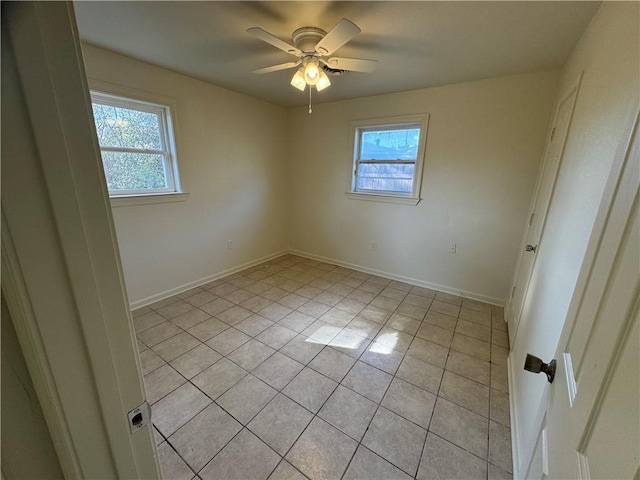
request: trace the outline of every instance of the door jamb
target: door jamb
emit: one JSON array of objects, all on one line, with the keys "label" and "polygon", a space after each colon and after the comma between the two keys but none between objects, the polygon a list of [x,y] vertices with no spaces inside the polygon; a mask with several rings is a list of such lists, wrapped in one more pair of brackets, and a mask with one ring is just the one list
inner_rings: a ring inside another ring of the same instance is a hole
[{"label": "door jamb", "polygon": [[[145,393],[108,196],[99,154],[77,28],[72,2],[17,2],[3,6],[3,48],[11,49],[16,87],[22,95],[20,109],[28,119],[14,145],[27,145],[17,153],[25,156],[6,159],[7,170],[15,174],[13,181],[19,183],[3,188],[2,223],[2,286],[26,361],[65,476],[76,478],[116,476],[122,478],[160,478],[151,425],[131,434],[126,413],[145,401]],[[70,372],[80,372],[79,378],[71,378]],[[50,280],[49,288],[43,285],[43,278]],[[80,420],[90,419],[91,428]]]}]

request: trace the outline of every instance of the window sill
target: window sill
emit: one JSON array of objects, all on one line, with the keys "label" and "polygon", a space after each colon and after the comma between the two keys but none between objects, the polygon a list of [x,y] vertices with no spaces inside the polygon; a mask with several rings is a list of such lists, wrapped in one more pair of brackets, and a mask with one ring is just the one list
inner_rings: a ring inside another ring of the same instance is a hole
[{"label": "window sill", "polygon": [[156,204],[178,202],[185,202],[189,197],[190,193],[171,193],[167,194],[134,195],[124,196],[115,196],[110,198],[112,208],[140,205]]},{"label": "window sill", "polygon": [[404,197],[388,195],[372,194],[366,193],[346,192],[345,194],[349,199],[389,203],[400,204],[415,206],[420,202],[421,198]]}]

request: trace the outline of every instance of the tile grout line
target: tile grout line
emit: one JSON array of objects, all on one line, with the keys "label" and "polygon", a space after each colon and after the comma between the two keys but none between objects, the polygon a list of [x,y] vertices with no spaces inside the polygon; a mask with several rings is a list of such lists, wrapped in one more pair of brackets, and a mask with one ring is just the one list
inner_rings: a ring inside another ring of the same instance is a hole
[{"label": "tile grout line", "polygon": [[[349,387],[347,387],[341,383],[351,371],[355,366],[358,362],[362,362],[367,365],[371,367],[381,371],[387,374],[389,374],[387,371],[379,369],[379,368],[374,365],[371,365],[360,359],[363,354],[367,351],[366,347],[365,350],[359,355],[357,357],[349,356],[355,360],[353,364],[350,368],[345,375],[343,375],[340,381],[341,382],[336,382],[336,386],[325,400],[320,408],[317,413],[313,414],[312,420],[311,420],[309,424],[313,421],[313,418],[317,417],[326,422],[326,421],[319,416],[319,413],[327,402],[335,392],[337,390],[338,386],[342,385],[344,387],[353,392]],[[345,468],[345,472],[342,473],[344,474],[349,467],[355,455],[355,453],[360,445],[362,445],[362,440],[366,434],[366,433],[369,429],[372,421],[382,405],[382,403],[392,383],[395,378],[401,378],[396,376],[398,369],[397,367],[392,375],[391,373],[391,380],[387,386],[384,393],[382,398],[379,403],[377,403],[376,411],[375,411],[371,421],[370,420],[369,424],[365,430],[360,441],[358,441],[355,451]],[[210,348],[206,343],[206,342],[199,339],[199,338],[195,337],[189,332],[181,327],[173,323],[173,318],[175,318],[194,309],[198,309],[198,310],[202,311],[208,315],[211,315],[209,314],[203,310],[199,309],[199,307],[192,304],[187,301],[186,303],[192,306],[193,308],[182,314],[173,317],[168,319],[161,314],[157,313],[164,318],[168,321],[172,321],[172,325],[173,324],[182,330],[182,331],[187,333],[198,341],[198,345],[184,352],[177,357],[171,360],[172,361],[188,353],[192,350],[203,344]],[[303,369],[299,371],[301,371],[305,368],[309,368],[315,372],[335,382],[335,380],[330,378],[323,374],[323,373],[319,372],[309,365],[313,362],[313,361],[326,347],[330,347],[334,350],[339,353],[341,353],[344,355],[348,355],[328,344],[333,340],[329,340],[323,347],[319,352],[315,355],[305,364],[303,364]],[[314,299],[318,296],[323,294],[324,293],[325,293],[338,283],[345,278],[349,277],[351,276],[349,275],[344,275],[340,280],[336,280],[332,286],[332,287],[325,288],[313,287],[323,291],[319,294],[312,298],[307,297],[303,295],[301,296],[305,298],[306,301],[303,304],[298,306],[297,308],[293,309],[293,311],[300,311],[300,307],[301,308],[305,305],[311,301],[315,301]],[[395,308],[390,314],[390,315],[387,319],[384,324],[379,324],[377,325],[381,325],[381,328],[383,328],[388,324],[390,319],[394,314],[394,312],[396,313],[402,303],[406,298],[409,293],[411,293],[411,290],[406,291],[402,291],[404,295],[403,296],[402,300],[397,299],[392,299],[398,301],[399,300],[399,304]],[[339,303],[345,299],[355,291],[359,289],[363,284],[368,282],[371,277],[370,275],[369,278],[364,280],[360,278],[356,279],[360,281],[360,283],[358,287],[352,287],[351,285],[347,285],[352,289],[345,295],[340,295],[343,299],[336,303]],[[258,336],[265,330],[272,327],[274,325],[278,325],[283,326],[278,323],[282,320],[282,318],[275,322],[274,323],[271,319],[267,319],[272,322],[273,322],[273,324],[252,336],[253,335],[248,335],[253,339],[254,339],[260,343],[266,345],[270,348],[274,348],[269,345],[256,338]],[[410,344],[408,348],[403,352],[400,353],[402,353],[402,357],[400,361],[399,366],[400,366],[408,354],[408,352],[411,347],[415,341],[416,338],[421,338],[422,340],[426,340],[421,337],[417,337],[417,331],[412,335],[412,339]],[[360,300],[355,300],[357,301],[364,304],[365,308],[369,306],[371,306],[371,302],[380,295],[384,289],[388,288],[392,288],[394,287],[390,286],[391,282],[387,281],[384,285],[382,290],[381,289],[377,295],[371,300],[368,302],[363,302]],[[186,381],[186,382],[190,383],[194,386],[205,395],[214,403],[220,407],[221,409],[222,407],[215,402],[215,400],[201,390],[194,384],[191,381],[191,379],[188,379],[183,375],[179,372],[178,372]],[[306,430],[308,428],[308,424],[307,426],[297,438],[289,449],[281,458],[284,459],[291,449]],[[323,303],[323,305],[325,305],[329,307],[324,313],[319,316],[310,315],[314,318],[314,322],[319,320],[322,316],[327,311],[333,308],[337,308],[337,307],[329,305]],[[263,361],[258,365],[250,371],[248,372],[248,376],[249,374],[255,377],[252,372],[254,371],[271,358],[273,354],[271,354],[268,358]],[[279,390],[273,389],[277,392],[276,395],[281,394],[282,394],[282,390],[283,390],[299,375],[296,375]],[[430,431],[429,429],[431,425],[430,426],[435,410],[435,408],[432,410],[431,415],[429,422],[429,428],[424,429],[425,428],[418,425],[418,427],[419,427],[425,430],[428,434]],[[254,298],[257,296],[264,298],[273,303],[270,304],[277,304],[281,305],[283,304],[279,304],[277,300],[275,301],[263,296],[259,294],[254,294],[254,296],[249,298]],[[368,339],[370,338],[363,337],[368,343],[369,341],[367,348],[373,343],[375,342],[378,335],[375,335],[373,339]],[[259,415],[262,410],[272,401],[270,400],[267,404],[260,409],[247,423],[247,425],[258,415]],[[227,358],[228,355],[232,353],[243,345],[245,344],[243,343],[244,344],[240,345],[226,355],[224,355],[214,363],[214,365],[218,361],[223,358]],[[341,329],[340,330],[337,335],[336,333],[332,338],[333,339],[342,332],[348,331],[350,330],[345,330],[346,326],[348,326],[348,324],[343,327],[337,327]],[[442,378],[441,376],[438,390],[438,394],[436,394],[436,400],[440,397],[439,393],[442,386]],[[253,315],[257,315],[261,316],[259,312],[271,305],[267,305],[267,306],[257,312],[253,311],[254,310],[249,310],[252,314]],[[237,287],[241,289],[245,288],[248,286],[262,280],[257,280],[246,285],[245,283],[242,287]],[[224,392],[220,395],[215,398],[219,398],[236,385],[237,385],[237,383],[231,387]],[[170,440],[164,436],[161,432],[158,432],[164,440],[170,443]],[[442,369],[444,374],[444,372],[448,369],[446,369],[447,362],[445,359],[445,365],[442,367],[437,367]],[[227,331],[229,328],[233,328],[236,326],[234,325],[230,325],[223,321],[223,322],[229,327],[223,331]],[[204,291],[210,291],[205,289],[200,291],[195,291],[192,296],[203,292]],[[216,318],[216,320],[221,321],[220,319],[219,319],[214,315],[202,321],[207,321],[211,318]],[[303,286],[298,288],[302,288],[305,286],[309,286],[309,282],[310,283],[314,281],[313,279],[312,281],[304,283],[302,283]],[[153,349],[152,347],[148,347],[143,341],[142,344],[147,346],[153,353],[157,355],[157,354]],[[358,312],[354,314],[353,313],[354,317],[349,323],[358,316],[360,312]],[[448,348],[448,352],[447,357],[448,358],[452,348],[450,345]],[[426,314],[422,317],[421,324],[424,324],[425,320]],[[241,276],[242,272],[238,272],[238,273],[233,275],[238,277]],[[242,425],[243,425],[243,429],[246,428],[250,431],[247,426],[245,426],[242,422],[238,422]],[[462,377],[472,381],[475,383],[479,383],[474,381],[475,380],[462,376]],[[273,349],[279,353],[280,349],[284,347],[284,345],[277,349]],[[196,324],[189,327],[190,328],[192,328],[198,325],[203,322],[200,322]],[[306,273],[309,269],[308,268],[305,272],[304,269],[300,274],[301,275]],[[258,271],[257,266],[249,270]],[[186,297],[182,299],[179,300],[185,301],[191,297]],[[295,294],[295,291],[287,291],[290,292],[286,295],[289,295],[293,293]],[[490,392],[490,403],[491,401],[491,387],[488,387]],[[205,468],[215,456],[205,464]],[[426,298],[430,298],[431,300],[430,304],[431,303],[433,302],[434,298],[428,297],[424,297]],[[325,271],[330,272],[331,270],[335,270],[336,266],[331,269]],[[193,418],[199,414],[202,410],[198,412],[191,418]],[[169,364],[171,363],[169,362],[164,363],[168,365],[173,368],[173,366]],[[423,447],[421,455],[421,457],[424,450],[425,445],[423,443]],[[140,333],[147,330],[147,329],[143,330],[139,331],[141,332],[136,332],[136,334]],[[287,356],[289,358],[293,358],[281,352],[280,353],[283,355]],[[235,307],[239,305],[243,308],[245,308],[240,305],[241,304],[235,303]],[[302,333],[300,332],[296,332],[296,337]],[[218,452],[219,453],[224,449],[228,443]],[[296,276],[288,277],[288,279],[295,278],[297,275]],[[213,338],[223,332],[218,333],[211,338]],[[163,306],[157,308],[162,308],[169,305],[161,305]],[[490,341],[491,342],[488,342],[490,346],[494,343]],[[151,373],[156,370],[154,368],[154,370],[153,370],[147,373]],[[256,377],[259,381],[263,382],[262,380],[257,377]],[[411,318],[416,321],[418,320],[412,317],[408,317]],[[418,388],[423,388],[416,385],[413,385]],[[197,375],[192,376],[192,378],[194,378],[199,374],[195,374]],[[490,411],[489,414],[488,420],[490,421]],[[362,395],[357,392],[355,392],[355,394],[360,395]],[[298,262],[293,265],[296,265],[302,262]],[[456,332],[457,334],[456,330],[453,330],[454,335]],[[346,311],[339,308],[337,310]],[[456,322],[460,319],[458,318],[460,317],[456,318]],[[492,363],[491,361],[487,362],[491,365]],[[467,408],[459,405],[461,408],[465,408],[466,409]],[[382,294],[383,297],[388,298],[390,298],[383,295]],[[306,407],[300,406],[303,408],[306,410]],[[322,278],[320,277],[316,277],[316,279]],[[407,419],[404,419],[411,422],[412,423],[414,423]],[[429,311],[428,307],[427,309],[426,308],[427,312]],[[493,335],[493,331],[491,331],[492,336]],[[351,312],[347,312],[347,313],[352,314]],[[292,359],[295,360],[297,363],[297,359]],[[294,401],[294,403],[298,404],[299,405],[298,403]],[[348,434],[347,437],[351,438]],[[416,476],[418,474],[417,473],[418,469],[416,472]],[[211,350],[215,351],[215,348]],[[411,384],[411,381],[407,383]],[[481,384],[479,384],[485,386],[487,385]],[[425,443],[426,441],[426,435],[425,437]],[[216,297],[219,298],[224,298],[222,297]],[[269,385],[270,388],[274,388],[272,387]],[[236,418],[234,417],[231,415],[232,418]],[[350,277],[352,278],[357,278],[355,277]],[[172,303],[178,303],[176,302],[178,301],[174,302]],[[155,312],[153,308],[151,309]],[[160,359],[161,357],[164,362],[164,360],[161,356]],[[388,462],[389,461],[385,459],[385,461],[387,461]],[[485,460],[483,460],[487,462],[489,461]],[[393,463],[389,462],[390,463],[393,465]],[[299,313],[303,313],[305,312],[301,312]],[[403,314],[397,313],[401,315]],[[239,323],[241,322],[238,322],[235,324]],[[172,338],[174,337],[170,337],[168,338]],[[475,337],[471,337],[469,338],[473,338]],[[429,341],[431,340],[427,340],[425,341]],[[460,353],[464,353],[466,352],[462,352]],[[210,367],[207,367],[204,369],[208,368]],[[225,412],[227,411],[223,409]],[[400,415],[403,419],[402,415]],[[173,445],[171,445],[172,447],[173,449]],[[294,336],[292,339],[295,338]],[[246,378],[246,375],[245,377],[242,378]],[[174,389],[172,392],[175,391]],[[378,456],[380,455],[375,454]],[[277,464],[276,467],[274,468],[277,468]],[[265,278],[267,277],[262,277]],[[274,287],[276,286],[275,284]],[[211,287],[214,288],[216,287]],[[249,292],[252,293],[254,292]],[[371,292],[366,292],[369,293]],[[285,297],[280,297],[283,298]],[[321,303],[323,302],[318,302]],[[231,308],[233,307],[228,307]],[[154,327],[149,327],[152,328]],[[380,331],[379,329],[378,332]],[[350,332],[353,333],[355,332]],[[359,334],[354,334],[357,335]],[[460,334],[463,335],[465,334]],[[289,343],[288,341],[287,344]],[[453,350],[456,351],[458,350]],[[431,362],[426,362],[429,363]],[[159,368],[161,367],[156,367]],[[456,372],[451,372],[454,373]],[[159,398],[158,401],[160,400]],[[418,424],[413,424],[416,425]],[[436,435],[438,434],[433,434]],[[230,440],[231,441],[234,439]]]},{"label": "tile grout line", "polygon": [[[341,381],[344,380],[353,367],[357,364],[358,361],[360,361],[375,369],[392,376],[392,382],[394,378],[398,378],[403,381],[408,383],[429,393],[433,394],[433,392],[430,392],[422,387],[414,384],[406,380],[399,377],[397,377],[396,373],[392,374],[381,369],[373,365],[368,364],[362,360],[361,361],[359,356],[352,366],[342,379]],[[185,379],[185,383],[184,383],[177,387],[173,390],[157,400],[157,401],[153,403],[155,404],[173,392],[187,383],[191,383],[194,387],[200,391],[209,398],[213,402],[217,401],[214,399],[209,395],[198,387],[198,386],[191,381],[194,378],[199,374],[193,375],[195,376],[190,379],[185,376],[178,371],[176,370],[178,374],[179,374]],[[312,361],[327,347],[334,348],[330,346],[332,345],[326,344],[307,364],[303,364],[303,369],[305,368],[309,368],[315,372],[325,377],[326,378],[335,382],[335,380],[316,370],[313,367],[309,366]],[[268,384],[258,377],[254,376],[252,372],[259,368],[262,364],[269,360],[275,353],[280,351],[276,349],[276,351],[257,366],[253,369],[251,371],[247,371],[247,375],[246,375],[241,379],[239,380],[241,381],[249,375],[256,377],[256,378],[270,387],[273,388],[272,386]],[[244,368],[236,363],[232,360],[228,358],[228,355],[226,356],[223,355],[220,359],[215,362],[210,366],[205,368],[205,371],[208,367],[209,368],[217,363],[223,358],[225,358],[230,361],[239,366],[239,367],[244,369]],[[282,393],[282,390],[284,390],[289,383],[294,380],[297,376],[296,374],[282,389],[279,390],[273,389],[275,390],[279,393]],[[338,385],[342,385],[344,387],[357,394],[362,396],[363,395],[359,393],[345,385],[340,384],[342,383],[336,382]],[[216,399],[221,397],[222,396],[232,388],[237,385],[237,383],[232,386],[216,397]],[[461,405],[456,404],[456,403],[451,400],[441,397],[446,400],[450,401],[460,407],[470,411],[473,413],[476,413],[474,412]],[[245,345],[248,341],[240,345],[230,352],[228,353],[230,354],[234,352],[238,349]],[[413,423],[421,428],[425,428],[408,419],[398,414],[400,416],[406,420],[412,423]],[[281,354],[286,356],[291,359],[299,363],[296,359],[293,358],[288,356],[284,353],[280,352]],[[407,356],[408,352],[408,348],[405,352],[400,352],[403,353],[403,359]],[[184,353],[185,354],[192,350],[196,348],[201,345],[199,345]],[[306,409],[307,408],[303,406],[294,400],[295,403]],[[170,364],[171,363],[165,363],[165,364],[170,366],[173,368]],[[436,397],[439,397],[439,393],[440,392],[436,393]],[[255,338],[255,337],[251,337],[261,343],[263,343],[256,339]],[[206,343],[202,342],[200,343],[206,345]],[[441,377],[440,386],[441,384],[442,379]],[[337,351],[341,354],[342,352]],[[229,328],[233,328],[235,327],[231,327]],[[219,333],[223,333],[225,332],[221,332]],[[439,389],[440,391],[440,387],[439,385]],[[196,415],[194,417],[198,415],[196,413]],[[197,412],[200,413],[201,411]],[[355,357],[350,357],[353,358]],[[430,362],[425,362],[428,363]],[[440,368],[442,367],[437,367]],[[397,368],[396,371],[397,373]],[[385,393],[386,395],[386,390]],[[366,398],[368,397],[363,397]],[[252,419],[254,418],[253,416]],[[487,418],[489,417],[484,417]]]},{"label": "tile grout line", "polygon": [[[393,375],[391,380],[387,386],[384,393],[381,398],[380,403],[377,403],[377,407],[370,420],[360,440],[359,440],[355,450],[344,470],[340,478],[343,478],[352,462],[354,457],[357,452],[359,447],[362,446],[373,452],[374,454],[377,453],[362,444],[362,443],[373,421],[379,410],[382,406],[382,403],[396,375]],[[392,465],[402,471],[405,471],[390,461],[378,455]]]},{"label": "tile grout line", "polygon": [[[216,402],[216,400],[223,396],[226,393],[238,384],[239,382],[236,383],[230,387],[221,394],[216,397],[216,399],[212,399],[209,395],[202,391],[199,387],[188,380],[187,381],[193,385],[210,399],[211,399],[212,403],[214,403],[237,422],[242,426],[242,427],[239,432],[236,433],[218,452],[209,460],[206,463],[201,469],[196,472],[198,474],[203,470],[204,470],[209,463],[221,452],[222,452],[227,445],[232,442],[235,437],[243,430],[246,429],[252,433],[254,435],[263,443],[265,443],[269,449],[273,450],[276,454],[280,456],[280,454],[274,450],[273,449],[273,448],[266,444],[262,439],[249,429],[248,424],[264,410],[278,394],[286,395],[281,391],[298,376],[296,375],[280,390],[276,390],[277,394],[268,402],[248,421],[246,425],[234,416],[229,412],[221,405]],[[251,375],[267,385],[271,388],[273,388],[254,375],[251,372],[257,369],[261,365],[269,359],[273,354],[268,358],[266,359],[253,369],[246,374],[240,381],[244,380],[247,376]],[[303,406],[299,404],[299,403],[287,396],[287,399],[288,398],[301,407],[313,414],[314,413],[310,411]],[[211,404],[208,404],[204,409],[200,410],[197,414],[193,416],[190,420],[194,418]],[[232,353],[239,348],[244,344],[242,344],[232,351],[228,353],[230,354]],[[170,442],[169,438],[163,436],[167,442]],[[187,421],[185,424],[181,426],[178,430],[188,423]],[[280,457],[284,460],[285,459],[285,455]],[[227,358],[227,356],[223,356],[220,360],[223,358]],[[190,470],[195,471],[189,466],[188,462],[187,465],[192,469]],[[308,423],[310,424],[313,419],[312,417],[312,420]],[[292,445],[290,448],[293,448],[293,443]],[[314,414],[314,419],[316,415],[317,414]],[[274,469],[277,468],[277,464]],[[318,352],[317,356],[320,352]],[[309,363],[312,361],[311,359]],[[295,439],[297,440],[299,437]],[[269,473],[273,473],[273,471]],[[217,363],[216,361],[214,364]],[[247,342],[244,343],[246,344]],[[306,364],[305,367],[307,366]],[[305,429],[306,431],[306,426]],[[294,443],[295,445],[295,440]],[[173,444],[172,447],[173,449]]]}]

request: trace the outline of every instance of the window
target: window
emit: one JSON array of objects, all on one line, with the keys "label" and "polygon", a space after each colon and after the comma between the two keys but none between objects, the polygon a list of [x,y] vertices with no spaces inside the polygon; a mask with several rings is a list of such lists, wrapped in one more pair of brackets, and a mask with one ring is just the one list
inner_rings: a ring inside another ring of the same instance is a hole
[{"label": "window", "polygon": [[351,188],[350,193],[352,197],[415,204],[419,201],[419,194],[428,115],[419,115],[407,117],[372,120],[353,123],[353,166],[351,176]]},{"label": "window", "polygon": [[92,91],[92,104],[96,130],[110,197],[176,193],[180,191],[175,152],[175,148],[169,107]]}]

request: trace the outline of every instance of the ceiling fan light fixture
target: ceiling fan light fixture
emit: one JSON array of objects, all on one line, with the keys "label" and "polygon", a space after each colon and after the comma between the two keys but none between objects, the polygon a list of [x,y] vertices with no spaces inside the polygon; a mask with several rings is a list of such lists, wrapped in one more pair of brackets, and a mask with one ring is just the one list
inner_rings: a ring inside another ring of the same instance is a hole
[{"label": "ceiling fan light fixture", "polygon": [[320,77],[320,73],[319,62],[316,57],[307,57],[304,62],[304,79],[308,85],[316,85]]},{"label": "ceiling fan light fixture", "polygon": [[331,83],[326,73],[322,70],[321,69],[319,76],[318,82],[316,84],[316,88],[318,92],[322,91],[323,90],[331,85]]},{"label": "ceiling fan light fixture", "polygon": [[301,67],[294,75],[291,81],[291,85],[300,90],[300,91],[304,91],[306,87],[305,77],[304,76],[303,70]]},{"label": "ceiling fan light fixture", "polygon": [[371,73],[375,67],[377,61],[364,59],[335,57],[327,58],[361,32],[360,28],[349,20],[342,18],[328,33],[319,27],[307,26],[296,29],[292,35],[293,44],[284,41],[260,27],[253,27],[246,30],[248,34],[285,52],[295,56],[298,60],[253,70],[253,74],[263,74],[275,72],[291,68],[297,69],[290,82],[292,86],[304,93],[308,84],[309,88],[309,113],[311,113],[311,101],[312,87],[315,86],[318,93],[332,85],[329,76],[341,75],[349,71]]}]

